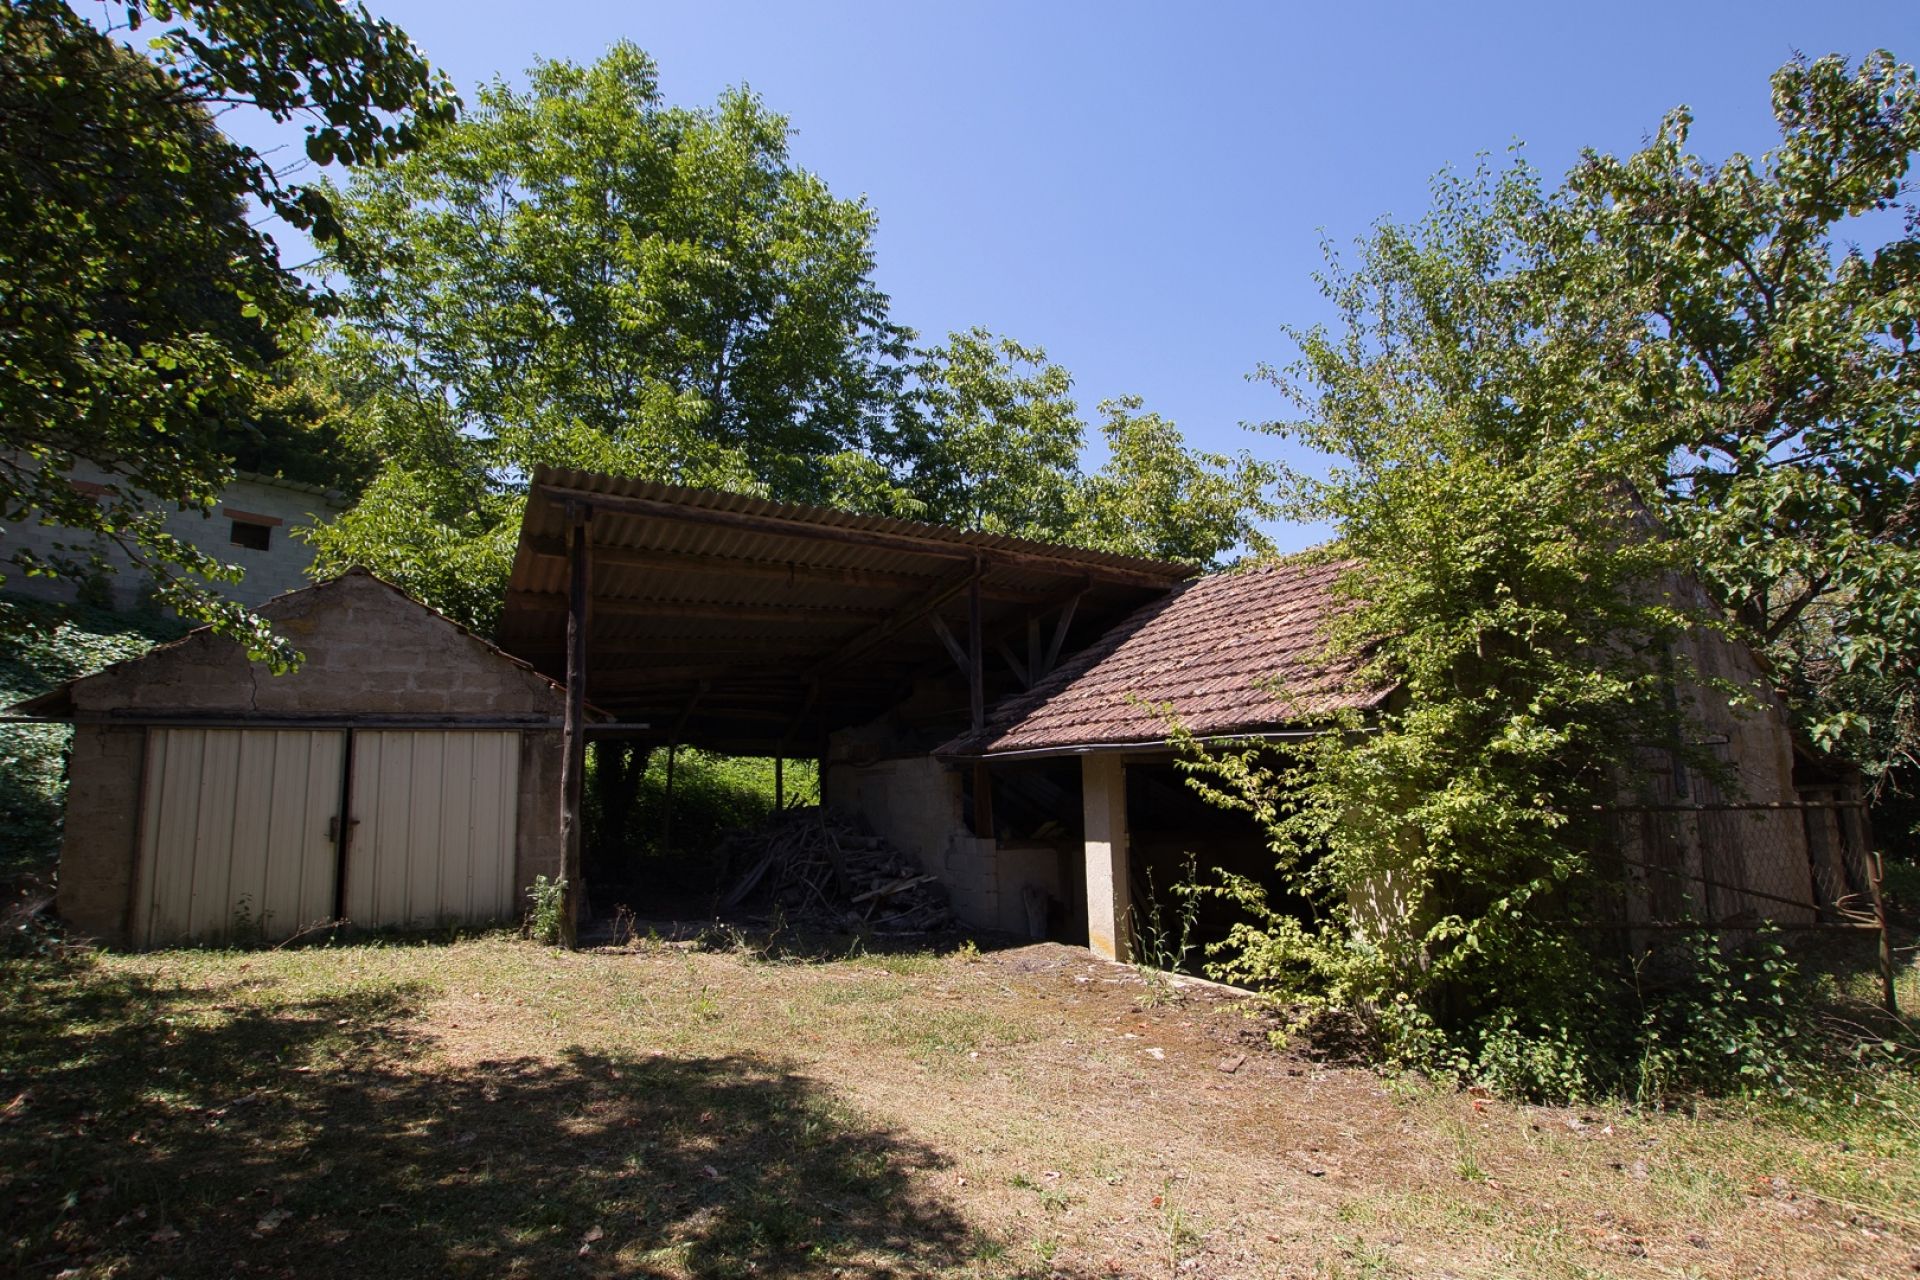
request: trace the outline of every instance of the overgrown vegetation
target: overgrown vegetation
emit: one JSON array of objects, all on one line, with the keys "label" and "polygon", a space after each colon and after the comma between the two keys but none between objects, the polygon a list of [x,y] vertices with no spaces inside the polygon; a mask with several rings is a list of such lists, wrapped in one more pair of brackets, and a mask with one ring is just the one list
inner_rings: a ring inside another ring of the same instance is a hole
[{"label": "overgrown vegetation", "polygon": [[[0,708],[44,692],[61,683],[145,652],[155,644],[183,633],[186,624],[151,615],[117,614],[89,606],[64,606],[0,595]],[[57,858],[66,785],[65,757],[72,730],[62,725],[0,725],[0,878],[49,869]]]},{"label": "overgrown vegetation", "polygon": [[[1881,671],[1910,691],[1920,655],[1920,544],[1913,519],[1920,448],[1920,222],[1874,251],[1851,246],[1860,218],[1898,214],[1920,134],[1920,96],[1912,70],[1877,54],[1852,70],[1840,59],[1790,63],[1773,80],[1782,145],[1757,164],[1739,156],[1716,168],[1686,152],[1689,116],[1677,111],[1643,151],[1625,160],[1592,154],[1552,193],[1525,166],[1436,180],[1434,212],[1414,227],[1380,226],[1322,278],[1340,325],[1294,332],[1300,359],[1270,376],[1304,411],[1276,429],[1340,460],[1326,477],[1291,476],[1291,511],[1336,526],[1352,608],[1336,623],[1332,649],[1365,658],[1360,682],[1399,690],[1377,715],[1339,717],[1298,748],[1189,752],[1195,780],[1215,801],[1247,810],[1271,832],[1284,879],[1313,903],[1306,916],[1272,909],[1255,883],[1230,877],[1217,887],[1249,915],[1215,959],[1218,973],[1360,1021],[1389,1058],[1531,1095],[1566,1098],[1621,1092],[1655,1102],[1678,1091],[1787,1090],[1834,1066],[1837,1046],[1803,1022],[1819,998],[1769,939],[1736,951],[1684,940],[1632,959],[1603,944],[1606,833],[1597,808],[1636,795],[1653,767],[1724,781],[1702,751],[1688,696],[1758,697],[1688,665],[1677,639],[1704,629],[1767,647],[1806,693],[1806,732],[1838,751],[1874,722],[1877,747],[1855,758],[1894,783],[1903,711],[1827,699],[1834,672]],[[1894,1058],[1913,1055],[1913,1031],[1884,1025],[1851,1043],[1899,1042]],[[1793,647],[1810,626],[1823,636],[1809,653]]]},{"label": "overgrown vegetation", "polygon": [[[587,874],[589,885],[612,885],[618,893],[643,884],[650,899],[711,897],[722,869],[709,854],[728,831],[763,824],[775,809],[775,764],[770,758],[726,756],[683,746],[673,753],[670,807],[668,799],[668,750],[640,748],[617,742],[602,742],[591,750],[587,774],[588,829]],[[818,763],[809,759],[787,759],[783,768],[784,800],[788,806],[819,804]]]},{"label": "overgrown vegetation", "polygon": [[[4,559],[8,572],[84,578],[99,568],[101,547],[114,547],[151,579],[167,607],[218,626],[282,667],[295,655],[258,617],[210,588],[238,571],[165,530],[169,508],[210,510],[236,464],[335,472],[347,459],[323,456],[339,442],[287,382],[283,359],[306,335],[317,300],[253,212],[261,207],[324,244],[337,244],[340,230],[324,187],[290,181],[297,169],[227,137],[214,117],[242,106],[307,126],[303,164],[376,163],[414,144],[419,129],[450,118],[458,101],[399,29],[357,8],[267,0],[136,0],[104,10],[52,0],[8,0],[0,15],[0,293],[0,521],[41,520],[73,532],[54,556],[14,547]],[[74,472],[85,463],[102,469],[103,484]]]}]

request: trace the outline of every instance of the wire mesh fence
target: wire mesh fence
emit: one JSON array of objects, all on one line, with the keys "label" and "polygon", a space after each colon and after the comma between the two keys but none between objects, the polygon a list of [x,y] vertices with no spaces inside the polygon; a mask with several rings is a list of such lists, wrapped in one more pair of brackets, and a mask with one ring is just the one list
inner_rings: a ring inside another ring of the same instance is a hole
[{"label": "wire mesh fence", "polygon": [[1612,827],[1611,854],[1618,863],[1610,880],[1616,899],[1609,914],[1630,939],[1636,933],[1689,928],[1732,937],[1766,929],[1848,932],[1876,949],[1885,1005],[1894,1009],[1893,973],[1879,854],[1873,846],[1865,801],[1830,788],[1804,792],[1792,803],[1723,802],[1622,804],[1606,810]]}]

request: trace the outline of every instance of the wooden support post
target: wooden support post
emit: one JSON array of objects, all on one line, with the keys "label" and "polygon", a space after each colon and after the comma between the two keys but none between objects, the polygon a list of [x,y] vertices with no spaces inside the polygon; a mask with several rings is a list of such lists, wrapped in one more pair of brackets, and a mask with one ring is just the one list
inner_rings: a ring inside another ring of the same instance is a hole
[{"label": "wooden support post", "polygon": [[662,857],[670,857],[672,849],[671,845],[675,768],[677,746],[669,743],[667,759],[662,822]]},{"label": "wooden support post", "polygon": [[1895,973],[1884,893],[1883,866],[1881,855],[1877,848],[1869,847],[1866,852],[1873,902],[1874,916],[1878,934],[1877,959],[1882,988],[1883,1006],[1888,1014],[1898,1016]]},{"label": "wooden support post", "polygon": [[591,507],[569,501],[566,512],[569,577],[566,678],[562,741],[560,837],[562,849],[561,876],[565,885],[560,922],[560,942],[571,950],[578,945],[578,914],[585,900],[581,868],[581,809],[585,762],[584,720],[590,626],[591,586]]},{"label": "wooden support post", "polygon": [[971,725],[974,732],[984,729],[984,649],[982,607],[979,570],[978,565],[968,587],[969,609],[969,673]]},{"label": "wooden support post", "polygon": [[1080,595],[1074,595],[1065,602],[1058,620],[1042,666],[1042,673],[1050,672],[1057,664],[1063,646],[1075,615]]},{"label": "wooden support post", "polygon": [[774,759],[775,805],[776,813],[784,811],[784,756],[777,754]]},{"label": "wooden support post", "polygon": [[1129,861],[1124,760],[1119,754],[1095,752],[1082,755],[1085,842],[1084,846],[1089,948],[1097,954],[1125,963],[1132,955]]},{"label": "wooden support post", "polygon": [[1037,613],[1029,613],[1026,624],[1027,641],[1026,656],[1027,685],[1031,685],[1038,682],[1045,673],[1042,666],[1043,656],[1041,637],[1040,619]]}]

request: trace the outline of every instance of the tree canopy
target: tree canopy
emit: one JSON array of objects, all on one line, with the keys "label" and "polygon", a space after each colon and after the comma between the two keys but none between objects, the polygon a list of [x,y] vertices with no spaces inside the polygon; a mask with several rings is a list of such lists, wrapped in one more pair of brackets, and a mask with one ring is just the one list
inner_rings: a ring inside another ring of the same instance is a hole
[{"label": "tree canopy", "polygon": [[[1678,1083],[1718,1085],[1776,1071],[1788,1041],[1759,1034],[1730,1050],[1703,1046],[1708,1010],[1663,999],[1581,933],[1590,886],[1606,882],[1596,810],[1628,793],[1647,750],[1691,755],[1689,688],[1759,697],[1687,668],[1673,639],[1687,628],[1712,628],[1771,650],[1775,676],[1805,692],[1803,728],[1831,744],[1882,712],[1907,715],[1907,757],[1920,638],[1920,561],[1913,524],[1920,421],[1920,226],[1904,200],[1920,122],[1913,70],[1879,53],[1852,68],[1839,58],[1791,62],[1772,78],[1781,145],[1763,157],[1710,164],[1686,151],[1690,117],[1679,110],[1631,157],[1590,154],[1553,190],[1524,164],[1435,180],[1433,211],[1415,226],[1380,225],[1321,277],[1339,322],[1294,332],[1299,359],[1270,376],[1302,410],[1276,429],[1339,459],[1326,477],[1289,476],[1288,509],[1332,524],[1357,564],[1337,642],[1403,691],[1374,721],[1315,739],[1275,771],[1257,751],[1197,757],[1201,785],[1266,822],[1290,884],[1316,904],[1311,920],[1271,908],[1246,881],[1226,887],[1254,910],[1223,962],[1230,975],[1292,989],[1338,1008],[1373,1010],[1397,1053],[1527,1091],[1567,1094]],[[1878,673],[1908,692],[1865,707],[1834,673]],[[1780,1013],[1781,987],[1759,973],[1756,988],[1714,988],[1765,1017]],[[1682,970],[1725,974],[1715,953]]]},{"label": "tree canopy", "polygon": [[[525,477],[535,465],[565,466],[1212,562],[1237,546],[1265,547],[1258,526],[1273,473],[1257,463],[1188,451],[1170,422],[1126,410],[1109,434],[1119,472],[1089,479],[1079,467],[1086,434],[1066,372],[1037,349],[972,328],[928,349],[889,317],[889,300],[873,281],[876,214],[862,201],[841,198],[791,160],[788,121],[741,88],[698,110],[665,103],[651,58],[623,42],[591,66],[538,62],[524,88],[497,81],[480,91],[474,111],[389,167],[357,174],[335,200],[355,252],[336,261],[342,309],[326,343],[325,377],[345,399],[383,470],[357,507],[315,534],[322,569],[366,563],[455,615],[483,626],[499,598],[511,555]],[[1152,466],[1172,505],[1141,505],[1140,468]]]},{"label": "tree canopy", "polygon": [[[258,650],[274,647],[258,620],[208,594],[194,578],[223,578],[231,571],[160,529],[167,507],[210,505],[239,454],[279,471],[331,470],[325,424],[294,396],[263,404],[279,373],[285,346],[297,341],[313,301],[248,215],[253,198],[323,239],[335,232],[323,193],[283,183],[261,157],[221,134],[208,108],[249,101],[283,119],[314,112],[310,148],[321,157],[378,158],[409,143],[419,120],[448,111],[451,100],[399,32],[354,10],[277,2],[128,7],[129,21],[184,19],[159,35],[155,61],[141,56],[59,3],[19,0],[0,6],[0,263],[0,520],[45,519],[76,531],[70,564],[12,557],[27,572],[60,573],[88,559],[94,537],[114,541],[156,579],[163,602],[246,636]],[[69,478],[80,457],[102,466],[112,477],[105,494],[82,493]]]}]

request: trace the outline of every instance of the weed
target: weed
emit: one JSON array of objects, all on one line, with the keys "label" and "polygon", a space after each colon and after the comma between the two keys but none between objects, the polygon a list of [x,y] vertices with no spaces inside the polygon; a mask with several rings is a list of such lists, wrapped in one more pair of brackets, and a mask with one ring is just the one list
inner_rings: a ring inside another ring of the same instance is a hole
[{"label": "weed", "polygon": [[527,922],[527,933],[533,940],[549,945],[557,945],[560,940],[567,886],[565,878],[550,879],[541,873],[527,891],[531,906]]},{"label": "weed", "polygon": [[1198,885],[1197,856],[1188,852],[1183,865],[1183,879],[1169,889],[1179,900],[1176,922],[1164,920],[1151,868],[1147,868],[1146,914],[1143,920],[1137,908],[1132,910],[1139,963],[1149,969],[1167,972],[1182,972],[1195,948],[1194,936],[1202,891]]},{"label": "weed", "polygon": [[1166,972],[1143,964],[1134,966],[1143,983],[1143,990],[1137,1001],[1142,1008],[1154,1008],[1177,1004],[1181,995]]},{"label": "weed", "polygon": [[1154,1198],[1161,1214],[1161,1227],[1171,1263],[1176,1266],[1203,1244],[1205,1233],[1204,1223],[1191,1215],[1174,1195],[1174,1179],[1168,1178],[1163,1181],[1160,1195]]},{"label": "weed", "polygon": [[1485,1181],[1488,1176],[1477,1160],[1472,1136],[1464,1125],[1455,1122],[1447,1125],[1456,1153],[1453,1168],[1457,1177],[1464,1181],[1477,1182]]}]

